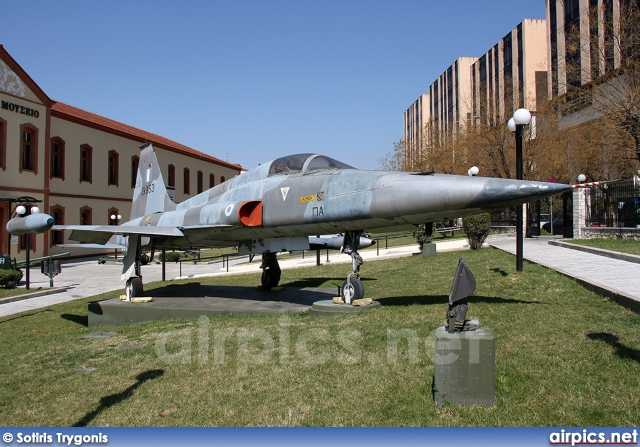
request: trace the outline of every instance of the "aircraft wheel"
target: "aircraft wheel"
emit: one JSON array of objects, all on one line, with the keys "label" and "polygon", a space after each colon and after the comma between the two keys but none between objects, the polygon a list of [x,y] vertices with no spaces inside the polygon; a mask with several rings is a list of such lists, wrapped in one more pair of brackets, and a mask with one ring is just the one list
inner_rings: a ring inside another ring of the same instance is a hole
[{"label": "aircraft wheel", "polygon": [[342,287],[342,297],[345,303],[352,304],[354,300],[361,299],[364,297],[364,286],[359,278],[351,278],[349,288],[347,285],[347,281],[345,280]]},{"label": "aircraft wheel", "polygon": [[270,291],[273,287],[277,286],[277,272],[273,271],[269,268],[263,270],[261,279],[261,283],[263,290]]},{"label": "aircraft wheel", "polygon": [[127,297],[130,298],[139,297],[143,296],[144,290],[143,292],[143,287],[142,278],[138,277],[132,277],[127,281],[125,289]]}]

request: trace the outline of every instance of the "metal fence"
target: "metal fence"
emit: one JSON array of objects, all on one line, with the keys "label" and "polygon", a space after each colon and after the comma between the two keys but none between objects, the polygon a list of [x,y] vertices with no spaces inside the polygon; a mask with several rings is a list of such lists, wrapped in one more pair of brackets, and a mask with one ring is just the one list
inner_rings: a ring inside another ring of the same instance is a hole
[{"label": "metal fence", "polygon": [[637,177],[633,179],[611,182],[592,186],[585,195],[586,203],[586,224],[590,227],[630,227],[635,228],[640,226],[640,182]]}]

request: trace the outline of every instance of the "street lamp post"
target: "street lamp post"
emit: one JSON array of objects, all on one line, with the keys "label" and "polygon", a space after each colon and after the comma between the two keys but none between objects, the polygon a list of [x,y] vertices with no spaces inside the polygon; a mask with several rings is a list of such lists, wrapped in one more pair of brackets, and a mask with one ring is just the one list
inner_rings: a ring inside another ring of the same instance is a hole
[{"label": "street lamp post", "polygon": [[[25,239],[25,246],[26,250],[25,261],[25,289],[30,291],[30,240],[31,234],[28,232],[24,235]],[[16,214],[25,217],[32,214],[36,214],[40,212],[39,208],[35,206],[30,208],[28,211],[25,206],[21,205],[16,208]]]},{"label": "street lamp post", "polygon": [[[119,220],[123,217],[119,214],[112,214],[110,217],[113,222],[115,222],[115,225],[118,225]],[[114,256],[117,261],[117,249],[118,248],[114,249]]]},{"label": "street lamp post", "polygon": [[[523,168],[522,143],[524,126],[530,123],[531,119],[531,114],[527,109],[521,108],[514,112],[513,117],[508,121],[508,126],[511,131],[515,131],[516,153],[516,179],[523,180]],[[517,207],[516,238],[516,270],[521,273],[523,269],[523,209],[524,205],[520,203]]]}]

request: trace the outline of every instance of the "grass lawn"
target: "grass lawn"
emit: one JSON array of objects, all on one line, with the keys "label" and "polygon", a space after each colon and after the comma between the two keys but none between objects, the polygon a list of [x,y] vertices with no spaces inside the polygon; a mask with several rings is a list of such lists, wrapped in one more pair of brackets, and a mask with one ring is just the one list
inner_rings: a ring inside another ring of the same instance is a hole
[{"label": "grass lawn", "polygon": [[5,298],[31,293],[41,290],[41,288],[31,288],[30,290],[26,290],[26,288],[21,288],[17,287],[9,288],[0,287],[0,299]]},{"label": "grass lawn", "polygon": [[603,239],[599,238],[597,239],[571,239],[563,240],[563,242],[573,243],[573,244],[608,250],[629,254],[640,255],[640,241],[634,240],[623,240]]},{"label": "grass lawn", "polygon": [[[0,421],[7,426],[484,426],[638,426],[640,422],[640,316],[541,266],[525,263],[523,274],[515,273],[513,256],[492,248],[471,252],[446,252],[428,260],[420,256],[364,263],[362,271],[367,296],[381,301],[382,309],[357,315],[314,318],[305,313],[293,315],[226,316],[87,329],[87,302],[112,297],[112,293],[1,318]],[[479,283],[470,303],[469,317],[476,317],[496,334],[496,402],[494,406],[434,406],[431,388],[434,369],[434,332],[443,322],[452,277],[461,254]],[[331,286],[342,282],[347,271],[343,264],[282,271],[284,287]],[[199,279],[210,284],[258,286],[260,274]],[[114,331],[111,338],[83,338],[98,331]],[[146,292],[163,283],[149,283]]]}]

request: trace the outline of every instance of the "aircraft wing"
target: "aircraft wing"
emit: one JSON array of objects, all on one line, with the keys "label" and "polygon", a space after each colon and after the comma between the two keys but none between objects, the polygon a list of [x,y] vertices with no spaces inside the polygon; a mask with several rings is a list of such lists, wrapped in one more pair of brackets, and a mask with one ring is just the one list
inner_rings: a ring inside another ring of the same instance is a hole
[{"label": "aircraft wing", "polygon": [[70,240],[74,240],[83,243],[89,243],[105,245],[113,235],[121,235],[125,236],[134,234],[151,237],[156,236],[183,237],[182,231],[176,227],[148,226],[143,226],[123,225],[119,226],[111,225],[96,226],[86,225],[54,225],[52,230],[71,230],[72,232],[69,237]]},{"label": "aircraft wing", "polygon": [[104,244],[80,243],[75,244],[55,244],[56,247],[67,248],[73,248],[96,249],[112,249],[125,250],[129,247],[121,244],[112,244],[108,243]]},{"label": "aircraft wing", "polygon": [[215,228],[229,228],[234,226],[232,225],[228,225],[225,224],[221,225],[196,225],[184,226],[180,226],[179,229],[183,231],[201,230],[205,229],[204,230]]}]

